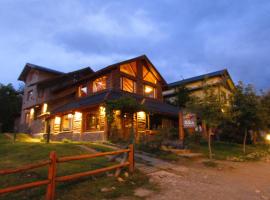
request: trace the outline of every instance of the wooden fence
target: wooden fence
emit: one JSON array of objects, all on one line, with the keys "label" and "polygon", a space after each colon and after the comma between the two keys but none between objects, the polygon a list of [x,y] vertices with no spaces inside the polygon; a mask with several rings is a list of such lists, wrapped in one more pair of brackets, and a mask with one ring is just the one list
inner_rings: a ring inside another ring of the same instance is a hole
[{"label": "wooden fence", "polygon": [[[13,192],[30,188],[37,187],[44,185],[47,185],[46,200],[54,200],[55,196],[55,190],[57,182],[63,182],[72,180],[108,171],[125,167],[129,166],[129,172],[133,173],[134,169],[134,146],[129,144],[129,148],[116,151],[100,153],[74,156],[61,157],[57,158],[56,152],[51,152],[49,160],[43,161],[36,164],[27,165],[16,169],[6,170],[0,170],[0,175],[14,174],[15,173],[24,172],[28,170],[34,169],[49,165],[48,172],[48,179],[19,185],[6,188],[0,190],[0,195],[3,194]],[[119,163],[121,164],[116,164],[112,166],[102,168],[84,172],[77,173],[75,174],[58,177],[56,173],[57,164],[60,163],[68,162],[77,160],[81,160],[104,156],[121,154],[126,152],[128,155],[128,159],[124,162]]]}]

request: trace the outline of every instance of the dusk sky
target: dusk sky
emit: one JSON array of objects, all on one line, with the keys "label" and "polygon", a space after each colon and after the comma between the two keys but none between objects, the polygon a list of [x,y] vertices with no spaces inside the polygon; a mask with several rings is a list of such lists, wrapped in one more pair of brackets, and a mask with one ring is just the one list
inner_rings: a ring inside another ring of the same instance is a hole
[{"label": "dusk sky", "polygon": [[245,83],[252,83],[259,89],[270,89],[270,0],[166,0],[162,1],[156,0],[129,1],[113,0],[83,0],[45,0],[41,1],[35,0],[0,0],[0,82],[6,84],[10,82],[18,86],[17,79],[26,62],[28,62],[66,72],[89,66],[96,70],[114,63],[144,54],[146,54],[164,77],[168,83],[225,68],[229,70],[235,83],[242,79]]}]

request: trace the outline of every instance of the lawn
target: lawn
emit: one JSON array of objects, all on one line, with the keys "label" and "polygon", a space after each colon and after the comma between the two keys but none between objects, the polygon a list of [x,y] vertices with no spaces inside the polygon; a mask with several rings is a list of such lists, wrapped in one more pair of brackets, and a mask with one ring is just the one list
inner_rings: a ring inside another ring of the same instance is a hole
[{"label": "lawn", "polygon": [[[214,158],[218,160],[224,160],[232,158],[236,158],[235,161],[238,161],[237,158],[239,158],[239,161],[251,160],[259,160],[260,158],[269,154],[269,146],[265,145],[246,145],[246,155],[243,154],[243,145],[239,144],[222,142],[213,142],[212,147],[213,158]],[[208,146],[207,142],[203,142],[198,145],[199,144],[193,144],[189,145],[190,149],[194,152],[196,152],[203,153],[207,158],[208,154]]]},{"label": "lawn", "polygon": [[[125,181],[119,183],[115,177],[104,174],[84,178],[74,181],[58,184],[56,189],[57,199],[62,200],[81,199],[79,200],[90,199],[97,199],[110,198],[110,199],[122,196],[129,196],[133,195],[133,190],[138,187],[151,187],[147,177],[139,172],[136,172],[127,178],[122,175]],[[24,135],[18,135],[16,144],[14,143],[4,135],[0,133],[0,150],[1,156],[0,169],[6,169],[15,168],[27,164],[35,163],[35,162],[48,159],[48,156],[51,151],[56,151],[57,156],[64,156],[84,154],[88,153],[80,148],[77,143],[55,143],[47,144],[38,142],[38,140],[32,140]],[[81,172],[99,168],[115,164],[107,161],[107,158],[103,157],[96,158],[82,161],[74,161],[57,165],[57,176],[72,174],[77,172]],[[44,167],[37,169],[28,171],[24,173],[20,173],[9,175],[2,175],[0,181],[0,188],[11,186],[34,181],[47,179],[47,175],[48,167]],[[46,191],[46,186],[43,187],[30,189],[1,196],[0,199],[6,200],[11,199],[23,199],[36,200],[43,199]],[[97,144],[87,144],[103,151],[109,150]],[[113,190],[106,192],[100,192],[103,187],[109,188],[113,188]]]}]

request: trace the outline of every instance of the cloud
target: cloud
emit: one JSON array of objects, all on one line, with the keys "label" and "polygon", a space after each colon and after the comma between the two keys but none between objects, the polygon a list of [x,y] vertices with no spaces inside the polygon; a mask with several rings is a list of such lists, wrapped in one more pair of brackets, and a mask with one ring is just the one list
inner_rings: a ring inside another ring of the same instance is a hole
[{"label": "cloud", "polygon": [[225,68],[229,69],[235,81],[242,80],[248,83],[253,83],[259,88],[269,89],[270,63],[270,58],[268,54],[270,50],[270,1],[264,0],[257,2],[250,0],[243,0],[235,1],[231,0],[207,1],[194,0],[142,1],[109,1],[63,0],[55,1],[51,0],[45,1],[31,0],[27,1],[15,0],[1,0],[0,5],[0,22],[1,26],[0,33],[0,81],[6,83],[10,82],[17,83],[16,79],[26,62],[30,62],[54,68],[58,70],[68,71],[77,69],[83,66],[92,66],[96,70],[104,66],[146,53],[167,81],[171,82]]}]

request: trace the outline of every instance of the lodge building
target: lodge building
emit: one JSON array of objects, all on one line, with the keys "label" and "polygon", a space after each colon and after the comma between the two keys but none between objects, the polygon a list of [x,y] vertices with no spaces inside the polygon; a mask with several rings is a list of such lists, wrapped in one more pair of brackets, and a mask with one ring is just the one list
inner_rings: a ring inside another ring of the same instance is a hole
[{"label": "lodge building", "polygon": [[179,109],[164,102],[162,92],[167,85],[165,80],[146,56],[144,55],[138,57],[111,65],[97,71],[93,70],[89,67],[67,73],[57,71],[36,65],[27,63],[17,80],[24,81],[25,86],[20,124],[20,131],[30,133],[34,135],[41,135],[50,132],[52,139],[59,140],[66,138],[73,140],[78,140],[97,141],[109,139],[109,133],[105,107],[107,101],[117,99],[121,97],[128,96],[134,98],[139,103],[145,107],[147,111],[141,111],[136,113],[131,117],[126,116],[117,109],[114,113],[114,120],[113,127],[122,139],[128,139],[131,127],[135,128],[136,139],[139,139],[141,135],[154,133],[158,128],[170,128],[177,124]]}]

